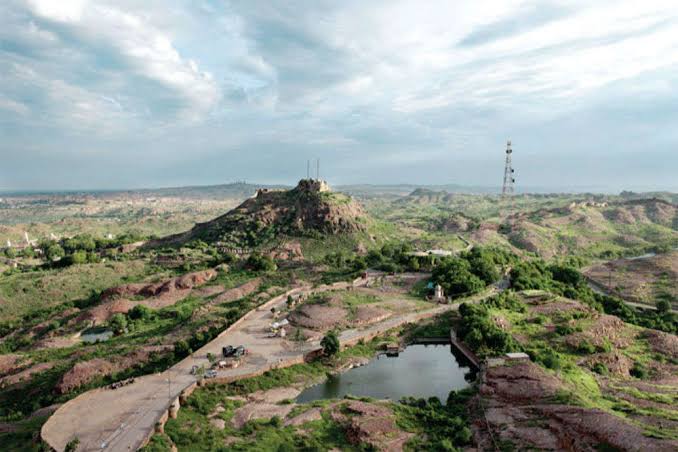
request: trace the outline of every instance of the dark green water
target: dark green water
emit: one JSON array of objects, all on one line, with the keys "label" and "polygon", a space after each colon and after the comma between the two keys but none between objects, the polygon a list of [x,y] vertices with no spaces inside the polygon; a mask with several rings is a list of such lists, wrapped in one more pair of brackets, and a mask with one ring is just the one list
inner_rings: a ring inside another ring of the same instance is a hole
[{"label": "dark green water", "polygon": [[398,400],[403,397],[408,396],[428,398],[433,396],[445,403],[450,391],[465,388],[474,377],[468,364],[461,365],[451,350],[451,345],[410,345],[397,357],[379,356],[366,365],[329,378],[323,383],[307,388],[295,399],[299,403],[305,403],[320,399],[341,398],[348,394],[356,396],[367,396],[379,399]]}]

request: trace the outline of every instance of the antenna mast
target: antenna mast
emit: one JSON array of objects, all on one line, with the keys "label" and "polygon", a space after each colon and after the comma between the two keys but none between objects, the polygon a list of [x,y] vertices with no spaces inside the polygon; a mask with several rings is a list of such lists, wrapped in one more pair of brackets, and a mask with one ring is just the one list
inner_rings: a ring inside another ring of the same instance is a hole
[{"label": "antenna mast", "polygon": [[307,159],[307,179],[310,179],[310,159]]},{"label": "antenna mast", "polygon": [[502,200],[509,203],[509,209],[506,216],[508,216],[512,213],[513,207],[513,203],[514,185],[515,181],[514,177],[514,170],[512,166],[512,147],[511,142],[509,139],[507,142],[505,163],[504,176],[502,190]]},{"label": "antenna mast", "polygon": [[319,174],[320,161],[318,157],[316,164],[317,162],[316,171],[316,179],[320,181]]}]

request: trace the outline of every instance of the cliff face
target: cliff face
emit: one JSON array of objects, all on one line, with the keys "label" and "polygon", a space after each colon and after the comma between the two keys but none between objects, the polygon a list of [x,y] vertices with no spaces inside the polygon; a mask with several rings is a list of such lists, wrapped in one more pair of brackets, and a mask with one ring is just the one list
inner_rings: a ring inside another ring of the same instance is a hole
[{"label": "cliff face", "polygon": [[258,190],[255,196],[243,202],[240,206],[209,222],[198,224],[188,232],[168,237],[157,241],[156,245],[174,245],[199,240],[226,246],[255,246],[281,235],[292,236],[326,234],[330,235],[363,231],[366,229],[366,217],[362,207],[347,195],[332,192],[324,181],[303,179],[293,190]]}]

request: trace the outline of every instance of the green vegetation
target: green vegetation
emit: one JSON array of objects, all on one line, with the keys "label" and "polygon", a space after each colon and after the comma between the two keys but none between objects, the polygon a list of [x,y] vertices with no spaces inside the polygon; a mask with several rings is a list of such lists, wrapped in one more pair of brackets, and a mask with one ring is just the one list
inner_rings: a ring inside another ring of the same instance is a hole
[{"label": "green vegetation", "polygon": [[[490,315],[490,307],[498,305],[505,307],[521,306],[514,301],[510,295],[501,295],[494,297],[494,302],[476,305],[462,304],[459,311],[462,318],[457,334],[468,345],[481,357],[498,355],[509,352],[521,351],[522,347],[518,344],[512,336],[500,328],[496,324]],[[512,299],[508,302],[500,300],[503,298]]]},{"label": "green vegetation", "polygon": [[564,265],[553,264],[549,265],[538,259],[520,261],[511,269],[511,286],[516,290],[544,290],[570,298],[582,301],[592,307],[608,314],[617,316],[626,322],[641,326],[660,330],[675,334],[678,334],[678,322],[675,315],[670,312],[660,310],[654,311],[650,310],[636,311],[619,298],[595,293],[587,284],[582,274],[576,268]]},{"label": "green vegetation", "polygon": [[3,275],[0,279],[0,299],[4,300],[0,305],[0,320],[14,325],[25,326],[35,319],[42,319],[51,313],[61,311],[75,304],[80,300],[88,300],[93,292],[97,293],[107,288],[129,282],[135,282],[151,274],[152,269],[145,260],[139,259],[122,262],[111,262],[81,265],[76,267],[30,271]]},{"label": "green vegetation", "polygon": [[415,451],[424,450],[449,451],[459,450],[465,446],[469,445],[472,437],[471,431],[469,427],[468,411],[466,405],[475,392],[474,388],[460,391],[452,391],[444,405],[435,397],[428,399],[403,398],[398,404],[392,404],[399,427],[407,431],[416,433],[415,437],[407,443],[407,450]]},{"label": "green vegetation", "polygon": [[499,269],[509,264],[515,257],[505,251],[495,248],[474,247],[468,252],[461,253],[460,257],[448,257],[441,260],[439,264],[433,268],[432,279],[442,286],[446,294],[455,298],[474,294],[479,292],[488,285],[497,281],[501,275]]},{"label": "green vegetation", "polygon": [[338,353],[340,349],[340,345],[338,336],[335,331],[329,331],[321,340],[320,344],[323,350],[323,354],[328,357],[332,357]]}]

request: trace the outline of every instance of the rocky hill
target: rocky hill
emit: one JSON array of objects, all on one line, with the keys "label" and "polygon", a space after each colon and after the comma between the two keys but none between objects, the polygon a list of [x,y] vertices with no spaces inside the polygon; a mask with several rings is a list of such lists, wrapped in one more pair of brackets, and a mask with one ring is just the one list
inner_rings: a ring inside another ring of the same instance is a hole
[{"label": "rocky hill", "polygon": [[198,224],[187,232],[167,237],[153,243],[153,245],[174,245],[199,240],[224,246],[241,247],[253,247],[281,236],[316,236],[321,233],[330,235],[366,231],[367,219],[362,207],[349,196],[333,192],[324,181],[305,179],[300,181],[296,187],[290,190],[279,190],[263,189],[257,190],[256,194],[231,211],[213,220]]},{"label": "rocky hill", "polygon": [[531,212],[519,213],[513,216],[510,221],[510,227],[505,232],[509,242],[519,248],[536,253],[548,259],[556,255],[581,252],[602,257],[629,254],[657,247],[675,247],[678,242],[678,206],[659,199],[647,199],[613,203],[599,202],[574,202],[564,208],[540,209]]}]

